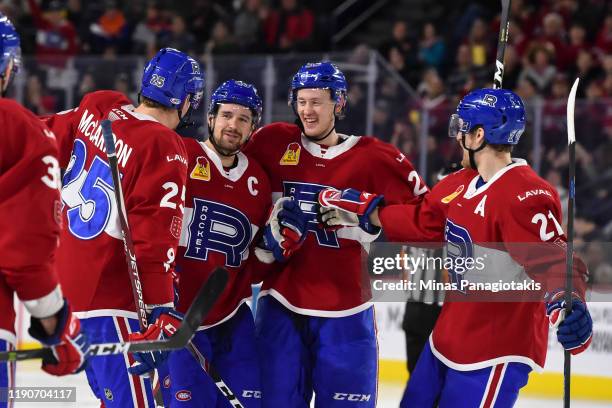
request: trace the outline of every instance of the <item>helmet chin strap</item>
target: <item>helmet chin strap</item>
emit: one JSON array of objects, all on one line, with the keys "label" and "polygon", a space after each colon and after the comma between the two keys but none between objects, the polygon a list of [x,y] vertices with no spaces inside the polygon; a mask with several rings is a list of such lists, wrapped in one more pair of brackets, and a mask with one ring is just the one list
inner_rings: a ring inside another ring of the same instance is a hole
[{"label": "helmet chin strap", "polygon": [[[185,115],[181,115],[182,108],[177,109],[177,113],[179,120],[179,122],[175,130],[179,130],[185,128],[195,126],[195,121],[191,120],[191,116],[193,109],[193,105],[192,107],[191,103]],[[191,96],[188,97],[191,98]]]},{"label": "helmet chin strap", "polygon": [[470,166],[472,169],[477,170],[477,165],[475,159],[475,153],[479,152],[480,151],[486,147],[487,143],[485,139],[483,139],[483,141],[479,147],[475,149],[471,149],[466,146],[465,141],[466,137],[462,137],[461,139],[461,143],[463,148],[468,151]]}]

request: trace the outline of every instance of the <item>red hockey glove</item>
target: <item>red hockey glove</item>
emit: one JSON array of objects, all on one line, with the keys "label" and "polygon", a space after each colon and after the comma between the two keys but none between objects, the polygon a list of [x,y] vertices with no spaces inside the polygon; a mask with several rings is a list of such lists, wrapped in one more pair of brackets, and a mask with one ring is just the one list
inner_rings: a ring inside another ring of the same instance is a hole
[{"label": "red hockey glove", "polygon": [[[158,307],[153,309],[149,317],[150,324],[144,333],[132,333],[128,336],[129,341],[149,341],[165,339],[173,335],[178,329],[182,323],[183,318],[182,314],[169,307]],[[127,370],[132,374],[137,375],[142,375],[162,366],[166,361],[169,355],[169,351],[157,351],[153,352],[133,353],[136,362]]]},{"label": "red hockey glove", "polygon": [[78,318],[72,314],[68,301],[64,300],[64,306],[57,312],[57,323],[53,334],[48,335],[42,325],[39,318],[32,317],[29,332],[31,336],[39,341],[44,345],[51,346],[55,359],[52,361],[43,360],[42,369],[46,372],[53,375],[60,376],[76,373],[84,369],[87,361],[87,354],[89,347],[89,343],[85,334],[81,330],[80,322]]},{"label": "red hockey glove", "polygon": [[369,218],[370,214],[380,205],[384,197],[380,195],[364,192],[349,188],[350,189],[340,190],[333,188],[327,188],[320,191],[318,197],[320,220],[326,226],[360,226],[366,233],[375,234],[379,232],[380,228],[371,224]]}]

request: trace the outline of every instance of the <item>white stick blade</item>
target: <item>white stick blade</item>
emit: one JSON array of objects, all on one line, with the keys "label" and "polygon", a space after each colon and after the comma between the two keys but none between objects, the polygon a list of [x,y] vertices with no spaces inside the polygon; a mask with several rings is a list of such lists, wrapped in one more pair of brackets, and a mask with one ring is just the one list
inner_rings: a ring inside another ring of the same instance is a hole
[{"label": "white stick blade", "polygon": [[567,126],[568,142],[568,146],[575,142],[575,129],[574,116],[576,96],[577,89],[579,82],[579,78],[576,79],[571,89],[570,93],[568,97],[567,108]]}]

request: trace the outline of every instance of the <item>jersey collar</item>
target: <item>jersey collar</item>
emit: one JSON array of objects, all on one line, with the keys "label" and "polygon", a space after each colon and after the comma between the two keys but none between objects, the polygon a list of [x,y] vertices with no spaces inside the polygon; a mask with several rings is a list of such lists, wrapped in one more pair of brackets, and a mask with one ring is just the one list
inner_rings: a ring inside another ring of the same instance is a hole
[{"label": "jersey collar", "polygon": [[505,174],[515,168],[525,166],[528,164],[524,159],[511,158],[513,163],[501,169],[486,183],[478,188],[476,186],[480,175],[478,174],[472,179],[464,195],[465,198],[468,199],[472,198],[480,194],[485,191],[493,184]]},{"label": "jersey collar", "polygon": [[225,170],[222,164],[221,160],[218,155],[214,150],[210,148],[203,142],[198,142],[208,157],[212,162],[217,169],[220,174],[230,181],[235,182],[239,180],[245,172],[248,166],[248,157],[241,152],[238,152],[236,156],[237,160],[237,165],[228,171]]},{"label": "jersey collar", "polygon": [[330,160],[335,158],[344,153],[350,149],[359,142],[360,138],[359,136],[349,136],[342,134],[337,135],[344,140],[343,142],[334,146],[324,147],[314,142],[310,141],[307,137],[302,134],[301,137],[301,142],[305,149],[307,151],[313,156],[319,158]]},{"label": "jersey collar", "polygon": [[152,116],[134,111],[135,107],[133,105],[129,104],[121,106],[121,109],[134,117],[139,120],[145,120],[157,122],[159,123],[159,121]]}]

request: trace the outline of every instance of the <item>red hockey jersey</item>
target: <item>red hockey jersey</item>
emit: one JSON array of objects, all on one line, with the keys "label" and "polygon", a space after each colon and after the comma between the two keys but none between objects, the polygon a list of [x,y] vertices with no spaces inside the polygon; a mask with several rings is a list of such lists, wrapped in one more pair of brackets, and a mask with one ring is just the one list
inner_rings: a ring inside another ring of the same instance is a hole
[{"label": "red hockey jersey", "polygon": [[[562,216],[558,193],[522,160],[515,160],[512,164],[502,169],[485,184],[477,188],[479,173],[465,169],[450,175],[438,183],[418,206],[389,206],[381,209],[379,215],[388,238],[397,241],[447,240],[449,245],[458,244],[457,248],[485,248],[494,258],[485,262],[489,281],[512,280],[524,276],[539,281],[549,289],[562,288],[564,284],[565,258],[564,244],[566,239],[560,225]],[[430,344],[435,355],[449,367],[459,370],[474,370],[510,361],[526,363],[536,370],[543,369],[547,349],[548,323],[543,302],[484,302],[474,298],[469,302],[463,302],[454,300],[446,302],[430,339]],[[581,261],[576,258],[575,265],[577,273],[574,280],[575,289],[584,295],[584,277],[586,269]]]},{"label": "red hockey jersey", "polygon": [[14,342],[14,327],[13,292],[22,300],[38,299],[52,292],[59,285],[55,269],[55,254],[58,242],[60,227],[59,169],[57,158],[57,147],[54,135],[37,117],[14,101],[2,98],[0,102],[0,122],[4,128],[0,144],[0,311],[0,338]]},{"label": "red hockey jersey", "polygon": [[[135,310],[109,167],[107,161],[100,124],[101,119],[109,118],[113,121],[112,125],[128,220],[135,248],[145,305],[170,304],[173,300],[172,276],[181,227],[187,168],[186,151],[180,136],[148,115],[137,113],[124,95],[111,91],[100,91],[86,95],[77,108],[54,115],[45,119],[60,141],[60,167],[67,169],[62,181],[63,216],[65,224],[58,253],[58,271],[64,292],[73,302],[74,310],[80,312],[106,309],[103,314],[121,313],[132,317],[125,312]],[[93,312],[83,316],[94,316],[97,312]]]},{"label": "red hockey jersey", "polygon": [[236,154],[237,164],[231,169],[225,170],[216,152],[203,143],[190,139],[185,139],[188,156],[189,168],[184,221],[177,261],[178,291],[179,298],[177,309],[182,312],[186,311],[200,288],[215,267],[222,266],[228,270],[230,279],[226,288],[212,310],[207,316],[203,324],[209,326],[223,322],[232,316],[241,304],[251,297],[251,269],[244,268],[248,262],[257,262],[252,250],[251,244],[260,227],[265,224],[271,205],[271,193],[268,178],[261,167],[242,153]]},{"label": "red hockey jersey", "polygon": [[303,245],[283,267],[281,271],[265,278],[261,295],[272,295],[289,309],[301,314],[328,317],[348,316],[370,307],[371,294],[369,280],[365,265],[364,248],[377,236],[368,234],[358,227],[344,227],[336,231],[321,229],[316,219],[317,194],[322,188],[331,187],[341,189],[350,187],[384,195],[387,203],[416,202],[428,189],[406,157],[395,148],[372,137],[341,136],[342,142],[336,146],[325,147],[312,142],[302,135],[297,126],[284,123],[276,123],[261,128],[246,145],[246,152],[260,163],[270,178],[274,200],[282,196],[293,196],[310,219],[306,240]]}]

